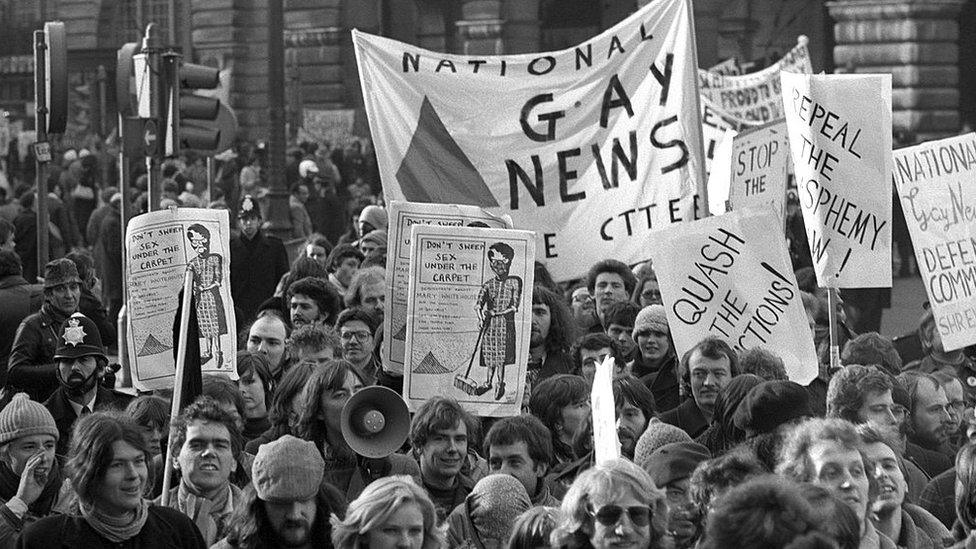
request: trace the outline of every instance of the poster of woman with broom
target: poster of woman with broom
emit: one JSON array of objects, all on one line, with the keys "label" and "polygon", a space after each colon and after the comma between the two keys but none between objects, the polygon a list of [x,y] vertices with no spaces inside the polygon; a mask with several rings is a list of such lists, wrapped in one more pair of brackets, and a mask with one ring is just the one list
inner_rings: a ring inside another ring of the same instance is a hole
[{"label": "poster of woman with broom", "polygon": [[411,227],[410,248],[410,269],[406,320],[404,398],[414,410],[434,396],[448,396],[455,399],[468,410],[483,417],[505,417],[521,413],[531,329],[531,290],[534,278],[535,232],[517,230],[416,224]]},{"label": "poster of woman with broom", "polygon": [[499,400],[505,395],[505,367],[516,363],[516,338],[515,315],[518,309],[523,289],[523,283],[521,277],[509,275],[515,253],[513,248],[502,241],[491,245],[487,250],[489,264],[495,276],[483,284],[477,298],[476,309],[482,328],[480,365],[487,370],[486,380],[474,393],[479,396],[485,394],[495,386],[494,400]]}]

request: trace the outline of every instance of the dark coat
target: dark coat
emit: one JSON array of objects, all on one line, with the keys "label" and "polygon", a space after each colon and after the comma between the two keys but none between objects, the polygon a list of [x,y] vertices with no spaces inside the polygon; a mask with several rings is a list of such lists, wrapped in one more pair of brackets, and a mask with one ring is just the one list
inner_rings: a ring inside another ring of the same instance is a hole
[{"label": "dark coat", "polygon": [[950,469],[933,478],[921,493],[918,504],[942,522],[947,528],[951,528],[956,519],[955,498],[955,469]]},{"label": "dark coat", "polygon": [[677,375],[678,367],[678,358],[672,353],[657,370],[649,372],[642,369],[643,360],[638,349],[638,355],[632,363],[633,374],[641,380],[651,391],[653,395],[656,409],[659,414],[677,407],[680,403],[679,384]]},{"label": "dark coat", "polygon": [[65,319],[55,312],[49,304],[45,303],[38,312],[27,317],[21,324],[17,331],[8,362],[7,385],[13,392],[26,391],[33,400],[42,402],[50,396],[58,386],[56,375],[57,365],[54,360],[60,328]]},{"label": "dark coat", "polygon": [[953,460],[943,453],[925,448],[909,441],[906,446],[904,457],[918,466],[930,479],[953,467]]},{"label": "dark coat", "polygon": [[708,424],[694,399],[690,398],[683,402],[677,407],[661,414],[658,418],[663,422],[676,426],[687,432],[692,439],[696,438],[707,429]]},{"label": "dark coat", "polygon": [[56,549],[60,548],[95,549],[101,548],[122,549],[207,549],[205,543],[195,524],[181,512],[167,508],[150,506],[148,510],[149,516],[138,536],[119,544],[111,542],[100,535],[81,516],[54,515],[35,522],[26,527],[17,543],[17,549]]},{"label": "dark coat", "polygon": [[81,288],[81,293],[78,308],[79,311],[93,321],[98,329],[103,347],[109,348],[114,345],[117,338],[117,334],[115,330],[115,323],[109,318],[105,307],[98,296],[94,295],[90,288],[83,284]]},{"label": "dark coat", "polygon": [[16,275],[0,278],[0,386],[6,385],[7,369],[7,364],[15,336],[18,328],[24,319],[30,315],[39,311],[43,302],[43,286],[29,284],[22,276]]},{"label": "dark coat", "polygon": [[113,204],[110,213],[103,217],[99,233],[101,253],[96,255],[103,261],[100,271],[103,285],[103,294],[111,312],[113,302],[121,302],[123,297],[123,272],[122,227],[120,210]]},{"label": "dark coat", "polygon": [[[33,284],[37,281],[38,272],[37,263],[38,259],[37,242],[37,217],[34,210],[24,210],[13,220],[15,239],[15,251],[21,259],[24,279]],[[51,223],[49,234],[49,254],[48,259],[63,257],[64,253],[64,244],[57,232],[57,227]]]},{"label": "dark coat", "polygon": [[[53,416],[59,432],[59,438],[56,450],[57,455],[67,455],[70,438],[71,430],[78,416],[70,404],[63,388],[59,387],[43,404]],[[127,394],[98,386],[96,396],[94,411],[124,410],[133,397]]]},{"label": "dark coat", "polygon": [[[104,204],[96,209],[89,218],[86,229],[86,240],[88,244],[92,249],[95,268],[97,274],[99,278],[104,280],[105,276],[104,272],[105,264],[104,250],[101,241],[101,233],[103,221],[109,214],[120,215],[119,210],[115,209],[109,204]],[[98,297],[104,300],[105,298],[103,291],[103,295]]]},{"label": "dark coat", "polygon": [[232,239],[230,245],[231,261],[230,265],[231,291],[235,306],[240,309],[246,322],[252,320],[262,302],[273,296],[278,282],[284,274],[289,271],[287,252],[281,239],[265,235],[260,230],[253,239],[248,240],[241,235]]}]

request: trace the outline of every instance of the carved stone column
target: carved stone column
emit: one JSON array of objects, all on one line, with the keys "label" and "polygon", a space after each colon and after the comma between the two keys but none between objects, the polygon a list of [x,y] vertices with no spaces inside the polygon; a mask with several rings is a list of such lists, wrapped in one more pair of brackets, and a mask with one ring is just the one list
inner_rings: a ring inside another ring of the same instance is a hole
[{"label": "carved stone column", "polygon": [[834,49],[835,72],[878,73],[891,73],[893,84],[893,127],[913,130],[921,141],[959,132],[958,16],[966,0],[838,0],[827,4],[829,12],[836,23],[834,29],[836,45]]}]

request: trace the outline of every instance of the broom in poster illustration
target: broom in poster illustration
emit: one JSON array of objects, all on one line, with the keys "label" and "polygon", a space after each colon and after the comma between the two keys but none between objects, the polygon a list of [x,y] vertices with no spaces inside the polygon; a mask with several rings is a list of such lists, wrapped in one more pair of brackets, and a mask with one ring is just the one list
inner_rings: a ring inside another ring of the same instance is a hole
[{"label": "broom in poster illustration", "polygon": [[193,274],[193,287],[200,337],[206,339],[206,349],[201,349],[201,365],[214,358],[219,368],[223,363],[223,355],[220,343],[220,337],[227,334],[227,324],[220,292],[222,277],[222,255],[210,252],[211,235],[209,230],[201,224],[194,224],[186,228],[186,234],[192,248],[198,254],[189,261],[187,267]]},{"label": "broom in poster illustration", "polygon": [[[523,282],[520,277],[508,275],[516,252],[508,244],[499,242],[488,247],[488,260],[495,277],[484,283],[477,297],[475,308],[481,323],[481,328],[465,376],[455,376],[455,386],[469,395],[481,396],[495,387],[495,400],[501,400],[505,393],[504,375],[506,366],[515,364],[516,344],[515,314],[521,299]],[[477,386],[469,375],[480,346],[481,351],[480,366],[487,369],[486,382]]]}]

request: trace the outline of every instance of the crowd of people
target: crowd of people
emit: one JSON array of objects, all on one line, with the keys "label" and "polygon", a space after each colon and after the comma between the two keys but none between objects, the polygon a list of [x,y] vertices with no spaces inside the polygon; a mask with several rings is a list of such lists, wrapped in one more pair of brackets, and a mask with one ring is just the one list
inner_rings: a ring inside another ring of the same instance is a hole
[{"label": "crowd of people", "polygon": [[[204,204],[198,161],[189,159],[163,167],[164,206],[228,208],[237,224],[230,245],[231,294],[239,323],[238,380],[204,375],[202,394],[170,418],[170,390],[136,395],[121,388],[111,356],[121,295],[121,231],[117,189],[97,181],[98,169],[84,169],[92,154],[64,154],[65,168],[51,178],[52,230],[64,239],[40,274],[34,271],[28,232],[34,194],[20,181],[17,202],[0,207],[0,406],[0,549],[7,547],[434,548],[885,548],[976,547],[976,366],[965,350],[945,351],[930,311],[920,311],[917,349],[899,349],[876,329],[877,301],[849,291],[836,296],[841,365],[831,364],[827,298],[801,254],[794,255],[797,279],[820,360],[817,378],[804,387],[790,380],[775,347],[737,352],[721,339],[707,337],[678,355],[653,264],[628,265],[613,259],[595,260],[584,279],[561,283],[539,262],[530,292],[532,321],[522,415],[500,418],[477,417],[449,396],[430,399],[412,413],[404,445],[385,456],[361,456],[344,433],[341,411],[354,394],[376,384],[402,393],[403,378],[381,361],[388,221],[373,160],[356,144],[340,152],[306,143],[289,153],[291,237],[305,240],[291,263],[284,242],[267,231],[267,178],[260,146],[237,171],[227,156]],[[599,363],[614,357],[613,390],[621,458],[596,463],[589,392]],[[144,205],[144,184],[137,183],[133,200]],[[72,222],[88,229],[70,236]]]}]

